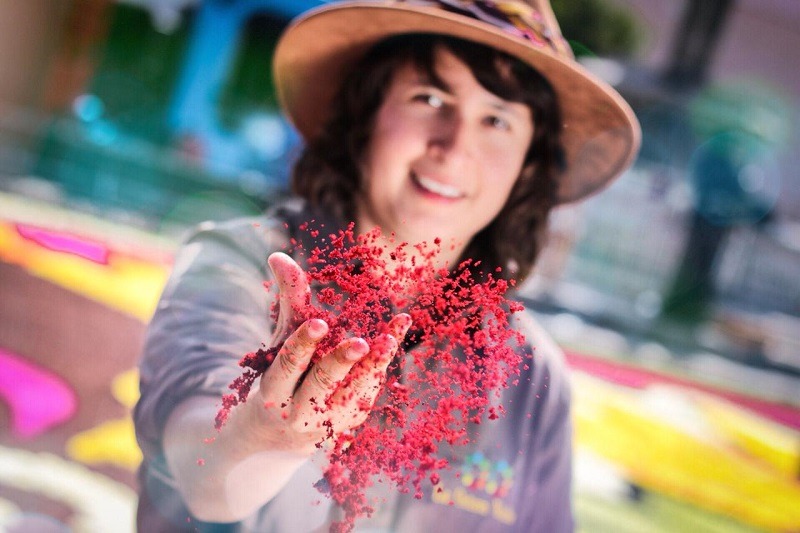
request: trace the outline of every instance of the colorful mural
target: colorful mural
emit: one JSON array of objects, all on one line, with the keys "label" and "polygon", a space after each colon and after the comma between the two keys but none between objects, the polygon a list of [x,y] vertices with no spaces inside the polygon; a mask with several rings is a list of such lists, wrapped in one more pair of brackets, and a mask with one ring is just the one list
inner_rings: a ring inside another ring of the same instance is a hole
[{"label": "colorful mural", "polygon": [[[580,362],[573,356],[575,399],[574,414],[577,446],[612,464],[619,477],[636,490],[651,491],[762,530],[787,532],[795,531],[800,521],[800,426],[790,427],[775,422],[762,411],[744,408],[729,400],[696,387],[674,385],[668,375],[657,381],[653,373],[646,373],[648,384],[638,387],[621,386],[601,377],[594,376],[580,369]],[[636,373],[635,369],[609,364],[607,370],[616,369],[622,375]]]},{"label": "colorful mural", "polygon": [[[138,374],[134,367],[138,346],[125,346],[126,356],[115,360],[115,347],[71,344],[70,332],[78,327],[91,329],[92,324],[80,324],[92,316],[80,316],[83,308],[112,317],[108,325],[119,324],[119,344],[138,343],[145,324],[154,309],[170,266],[168,257],[159,250],[114,248],[92,231],[93,237],[44,225],[5,221],[0,221],[0,302],[0,321],[7,325],[30,326],[32,321],[60,323],[52,330],[66,333],[46,345],[38,342],[46,332],[31,329],[23,335],[12,335],[9,329],[0,329],[0,399],[6,407],[8,421],[0,432],[0,531],[134,531],[136,498],[134,474],[142,455],[136,443],[130,413],[138,397]],[[99,370],[113,377],[98,384],[92,373]]]},{"label": "colorful mural", "polygon": [[8,407],[10,413],[12,434],[23,439],[31,439],[48,430],[51,426],[60,424],[73,416],[77,407],[75,393],[63,379],[47,370],[30,363],[23,358],[0,349],[0,397]]},{"label": "colorful mural", "polygon": [[0,222],[0,261],[22,267],[32,275],[59,285],[82,296],[96,301],[138,319],[144,323],[148,320],[154,309],[168,271],[167,265],[161,261],[148,258],[145,250],[138,255],[111,250],[102,243],[85,237],[26,224]]}]

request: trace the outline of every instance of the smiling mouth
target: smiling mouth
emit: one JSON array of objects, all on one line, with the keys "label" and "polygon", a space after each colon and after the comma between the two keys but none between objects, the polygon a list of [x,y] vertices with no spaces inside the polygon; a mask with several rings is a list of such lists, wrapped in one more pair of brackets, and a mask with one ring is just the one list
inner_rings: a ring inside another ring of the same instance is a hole
[{"label": "smiling mouth", "polygon": [[412,178],[416,185],[427,192],[449,199],[457,199],[462,197],[463,195],[462,191],[458,188],[453,186],[444,184],[435,180],[430,179],[412,172]]}]

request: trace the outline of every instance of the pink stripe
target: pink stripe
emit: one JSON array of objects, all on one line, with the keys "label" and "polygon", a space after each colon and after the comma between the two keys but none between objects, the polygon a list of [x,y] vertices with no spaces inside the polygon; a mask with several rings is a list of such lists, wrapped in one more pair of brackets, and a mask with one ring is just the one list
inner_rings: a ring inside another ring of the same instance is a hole
[{"label": "pink stripe", "polygon": [[77,401],[75,392],[61,377],[23,358],[0,349],[0,397],[9,405],[12,422],[12,432],[15,436],[28,439],[35,437],[51,428],[72,418],[77,410]]},{"label": "pink stripe", "polygon": [[77,236],[32,226],[17,224],[16,228],[19,234],[24,238],[30,240],[43,247],[50,250],[75,255],[100,264],[108,264],[109,251],[107,247],[102,244],[85,239]]},{"label": "pink stripe", "polygon": [[652,384],[665,383],[708,393],[724,399],[774,421],[791,428],[800,430],[800,409],[789,405],[771,402],[734,392],[728,391],[688,379],[674,376],[573,352],[567,352],[567,361],[572,368],[613,383],[633,388],[642,389]]}]

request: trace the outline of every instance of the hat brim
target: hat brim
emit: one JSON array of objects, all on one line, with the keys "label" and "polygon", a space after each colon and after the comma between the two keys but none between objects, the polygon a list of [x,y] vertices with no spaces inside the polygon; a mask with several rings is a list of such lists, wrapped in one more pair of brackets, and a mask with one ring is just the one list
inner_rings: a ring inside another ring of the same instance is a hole
[{"label": "hat brim", "polygon": [[557,56],[550,48],[537,48],[531,42],[483,22],[436,8],[405,3],[373,2],[333,3],[307,13],[288,26],[278,44],[273,61],[274,77],[279,101],[293,124],[306,140],[314,139],[328,119],[331,103],[344,77],[372,45],[389,36],[410,33],[433,33],[453,36],[483,44],[510,54],[535,68],[549,80],[559,99],[563,120],[562,142],[565,152],[567,167],[559,178],[558,203],[565,203],[584,198],[602,189],[631,165],[638,151],[641,135],[638,122],[631,108],[614,89],[579,65],[576,61]]}]

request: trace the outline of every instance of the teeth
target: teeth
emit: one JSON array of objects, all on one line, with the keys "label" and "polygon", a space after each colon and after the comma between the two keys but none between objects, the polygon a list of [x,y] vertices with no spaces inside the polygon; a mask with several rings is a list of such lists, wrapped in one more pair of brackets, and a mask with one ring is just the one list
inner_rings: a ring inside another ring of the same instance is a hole
[{"label": "teeth", "polygon": [[416,175],[417,182],[426,190],[447,198],[457,198],[461,197],[461,191],[456,187],[440,183],[440,182],[426,178],[422,176]]}]

